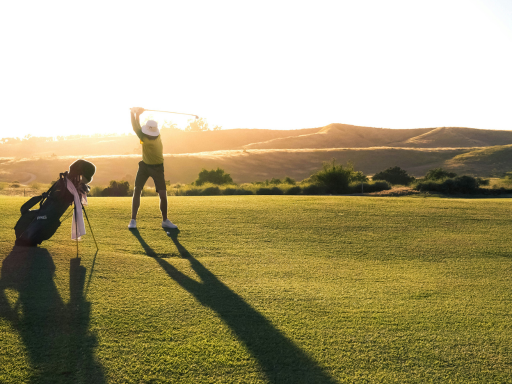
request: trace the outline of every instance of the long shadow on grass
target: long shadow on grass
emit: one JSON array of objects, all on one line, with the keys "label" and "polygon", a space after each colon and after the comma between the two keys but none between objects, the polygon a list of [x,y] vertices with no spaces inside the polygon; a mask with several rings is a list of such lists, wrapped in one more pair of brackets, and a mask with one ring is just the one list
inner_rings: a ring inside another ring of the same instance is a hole
[{"label": "long shadow on grass", "polygon": [[[187,251],[185,247],[178,241],[178,229],[167,232],[174,243],[182,257],[187,258],[190,262],[192,268],[201,279],[202,283],[197,282],[179,271],[165,260],[161,258],[154,258],[168,275],[196,298],[199,302],[215,311],[230,328],[258,362],[270,383],[336,383],[333,379],[317,364],[298,347],[278,330],[262,315],[253,308],[222,282]],[[147,252],[148,244],[140,242]]]},{"label": "long shadow on grass", "polygon": [[12,327],[17,330],[25,346],[31,366],[31,382],[36,383],[105,383],[102,367],[93,355],[96,344],[96,337],[88,331],[91,308],[90,303],[85,300],[83,293],[86,272],[86,268],[79,265],[80,259],[70,259],[70,303],[64,303],[53,280],[55,265],[48,251],[43,248],[15,246],[2,263],[0,282],[0,316],[9,321]]},{"label": "long shadow on grass", "polygon": [[160,254],[154,251],[146,242],[141,236],[139,231],[135,228],[136,229],[130,229],[130,231],[137,239],[139,241],[147,256],[156,258],[159,257],[168,257],[168,255],[166,254]]}]

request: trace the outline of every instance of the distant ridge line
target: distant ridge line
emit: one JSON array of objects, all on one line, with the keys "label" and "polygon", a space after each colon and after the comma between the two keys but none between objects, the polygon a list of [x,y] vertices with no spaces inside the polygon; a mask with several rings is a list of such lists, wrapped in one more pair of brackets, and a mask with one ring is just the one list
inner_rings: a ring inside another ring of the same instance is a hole
[{"label": "distant ridge line", "polygon": [[271,149],[326,148],[357,148],[390,147],[437,148],[469,148],[512,144],[512,131],[488,130],[474,128],[454,127],[399,129],[363,127],[342,124],[331,124],[313,133],[277,138],[257,143],[252,143],[244,146],[245,149]]},{"label": "distant ridge line", "polygon": [[[334,123],[323,127],[299,129],[295,130],[237,129],[197,132],[187,132],[176,129],[163,128],[161,132],[165,153],[184,154],[218,151],[268,149],[284,149],[375,148],[470,148],[512,144],[512,131],[489,130],[485,129],[456,127],[418,128],[405,128],[401,129],[368,127]],[[141,151],[140,144],[134,134],[104,137],[80,137],[67,140],[38,142],[36,138],[8,143],[0,143],[0,152],[3,157],[29,158],[36,156],[44,157],[53,156],[70,156],[81,157],[85,156],[140,155]],[[128,126],[127,133],[132,133]]]}]

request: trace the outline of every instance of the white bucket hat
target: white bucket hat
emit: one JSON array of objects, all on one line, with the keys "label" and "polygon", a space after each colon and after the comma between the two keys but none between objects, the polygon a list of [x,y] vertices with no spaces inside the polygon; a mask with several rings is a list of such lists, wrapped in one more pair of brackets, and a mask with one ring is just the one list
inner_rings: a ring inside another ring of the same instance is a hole
[{"label": "white bucket hat", "polygon": [[153,137],[159,136],[160,133],[158,128],[158,124],[156,121],[152,120],[148,120],[145,125],[141,127],[143,133],[150,136],[155,136]]}]

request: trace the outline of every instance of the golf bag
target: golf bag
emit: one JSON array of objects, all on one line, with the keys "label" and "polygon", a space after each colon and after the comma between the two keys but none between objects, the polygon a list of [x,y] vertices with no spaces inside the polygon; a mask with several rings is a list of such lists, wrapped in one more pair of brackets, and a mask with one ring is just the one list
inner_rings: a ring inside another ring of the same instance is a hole
[{"label": "golf bag", "polygon": [[[33,197],[20,207],[21,216],[14,228],[16,237],[15,245],[30,246],[38,246],[42,241],[50,239],[58,229],[61,223],[60,218],[74,202],[74,197],[67,187],[67,183],[68,179],[72,181],[79,194],[85,194],[89,191],[89,187],[82,182],[82,175],[84,181],[89,182],[92,178],[91,172],[84,174],[82,170],[83,166],[88,164],[96,169],[92,164],[83,160],[79,160],[71,165],[70,172],[61,173],[59,179],[51,187],[48,191],[39,196]],[[39,208],[32,210],[30,209],[39,203]],[[82,209],[82,207],[75,207],[75,209]]]}]

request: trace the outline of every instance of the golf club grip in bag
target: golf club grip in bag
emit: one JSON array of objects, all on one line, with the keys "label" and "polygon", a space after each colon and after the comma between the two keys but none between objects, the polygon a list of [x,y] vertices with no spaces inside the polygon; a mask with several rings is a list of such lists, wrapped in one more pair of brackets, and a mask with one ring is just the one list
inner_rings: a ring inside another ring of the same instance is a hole
[{"label": "golf club grip in bag", "polygon": [[[16,237],[15,245],[30,246],[37,246],[43,241],[52,237],[61,224],[60,218],[74,201],[73,195],[67,190],[67,184],[66,173],[60,173],[60,179],[45,193],[40,196],[33,197],[24,204],[21,208],[21,216],[14,228]],[[30,209],[40,201],[39,209],[31,210]]]}]

